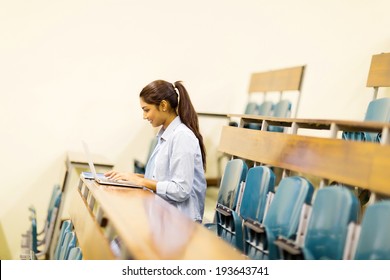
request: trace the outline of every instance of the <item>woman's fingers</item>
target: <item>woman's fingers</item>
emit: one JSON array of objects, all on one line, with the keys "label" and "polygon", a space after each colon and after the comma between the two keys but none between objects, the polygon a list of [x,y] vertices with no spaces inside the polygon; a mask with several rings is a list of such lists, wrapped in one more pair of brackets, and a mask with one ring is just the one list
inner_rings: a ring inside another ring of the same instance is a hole
[{"label": "woman's fingers", "polygon": [[128,181],[131,177],[131,175],[127,173],[123,172],[120,172],[112,170],[107,172],[104,175],[108,178],[114,180],[124,180]]},{"label": "woman's fingers", "polygon": [[104,175],[110,179],[113,179],[119,172],[112,170],[107,172],[104,174]]}]

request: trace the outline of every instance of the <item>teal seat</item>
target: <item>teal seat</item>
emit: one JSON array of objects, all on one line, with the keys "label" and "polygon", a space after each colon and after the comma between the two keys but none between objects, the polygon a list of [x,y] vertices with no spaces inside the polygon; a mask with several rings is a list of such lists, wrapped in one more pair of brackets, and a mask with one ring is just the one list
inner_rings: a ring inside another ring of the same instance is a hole
[{"label": "teal seat", "polygon": [[[368,106],[364,120],[365,121],[388,122],[390,122],[390,98],[382,98],[371,101]],[[344,131],[342,134],[342,139],[348,140],[361,141],[376,142],[380,142],[381,136],[380,134],[371,132],[352,132]]]},{"label": "teal seat", "polygon": [[239,210],[239,222],[235,232],[236,238],[236,247],[242,251],[244,251],[244,245],[242,223],[246,221],[262,223],[266,206],[267,197],[270,192],[274,193],[275,176],[273,172],[269,167],[263,166],[257,166],[249,169],[246,179],[244,191],[241,200],[241,206]]},{"label": "teal seat", "polygon": [[238,195],[240,188],[241,182],[245,181],[246,176],[248,168],[245,162],[241,159],[234,159],[227,162],[224,172],[223,177],[222,175],[220,186],[217,198],[217,205],[228,208],[232,210],[235,210],[237,203],[238,199]]},{"label": "teal seat", "polygon": [[352,223],[356,223],[359,212],[359,204],[357,198],[350,189],[340,186],[330,186],[318,190],[315,199],[313,203],[311,215],[307,226],[307,230],[304,243],[302,250],[304,259],[313,259],[320,260],[324,259],[337,260],[342,260],[348,231],[348,226]]},{"label": "teal seat", "polygon": [[36,210],[34,206],[29,207],[31,224],[29,229],[26,234],[22,234],[22,249],[27,249],[32,251],[30,253],[34,253],[36,258],[47,258],[52,241],[55,225],[57,221],[58,213],[62,199],[62,193],[61,189],[59,185],[55,185],[52,192],[48,207],[44,225],[40,231],[38,231],[37,216]]},{"label": "teal seat", "polygon": [[71,232],[66,232],[64,238],[62,246],[60,247],[59,260],[67,260],[69,256],[70,250],[75,247],[76,247],[76,236],[74,232],[73,231]]},{"label": "teal seat", "polygon": [[[258,104],[255,102],[253,102],[249,101],[246,105],[244,112],[244,114],[250,115],[254,115],[257,114],[258,108]],[[230,121],[229,124],[231,126],[233,126],[238,127],[238,123],[234,121]]]},{"label": "teal seat", "polygon": [[280,259],[278,247],[273,242],[280,236],[289,239],[294,239],[297,231],[302,208],[304,204],[310,204],[314,189],[311,183],[303,177],[295,176],[283,178],[280,182],[262,224],[255,222],[244,222],[244,253],[253,259]]},{"label": "teal seat", "polygon": [[31,218],[31,250],[35,255],[39,253],[38,248],[38,241],[37,226],[37,222],[36,215],[33,215]]},{"label": "teal seat", "polygon": [[236,228],[240,226],[240,221],[235,211],[237,206],[239,193],[240,193],[241,183],[245,180],[248,168],[245,162],[241,159],[234,159],[227,162],[221,181],[217,198],[215,217],[215,223],[208,223],[203,226],[215,232],[219,236],[234,245],[236,244],[235,234]]},{"label": "teal seat", "polygon": [[256,114],[258,108],[258,104],[255,102],[248,102],[244,111],[244,114],[248,114],[253,115],[251,114]]},{"label": "teal seat", "polygon": [[362,220],[360,234],[357,245],[354,259],[359,260],[390,260],[390,200],[385,200],[373,204],[367,207]]},{"label": "teal seat", "polygon": [[157,144],[158,138],[154,136],[149,145],[149,149],[147,155],[145,163],[141,162],[140,160],[134,159],[134,173],[142,174],[146,173],[145,172],[146,165],[154,149]]},{"label": "teal seat", "polygon": [[40,252],[36,254],[38,258],[42,256],[46,258],[48,258],[49,253],[51,245],[55,227],[58,219],[59,211],[62,201],[62,190],[57,186],[58,187],[55,191],[55,193],[51,203],[49,207],[48,213],[44,230],[44,237],[42,241],[42,244],[43,248]]},{"label": "teal seat", "polygon": [[83,256],[82,251],[80,247],[75,247],[71,249],[68,256],[67,260],[82,260]]},{"label": "teal seat", "polygon": [[[286,118],[290,117],[292,104],[291,106],[291,101],[287,100],[281,100],[275,104],[272,115],[274,117]],[[284,128],[282,127],[270,125],[268,128],[268,131],[275,132],[283,132]]]},{"label": "teal seat", "polygon": [[[255,114],[262,116],[271,116],[273,111],[274,106],[273,102],[269,101],[265,101],[259,104],[258,104]],[[255,123],[250,123],[245,126],[245,125],[243,126],[251,129],[261,129],[261,124]]]},{"label": "teal seat", "polygon": [[240,214],[243,220],[249,220],[256,221],[262,224],[267,198],[268,192],[274,192],[275,176],[273,172],[270,167],[264,166],[257,166],[249,169],[246,180],[245,187],[241,201]]},{"label": "teal seat", "polygon": [[56,247],[53,258],[56,260],[60,259],[60,252],[64,242],[65,234],[72,231],[73,227],[71,220],[64,220],[61,226],[61,228],[56,246]]}]

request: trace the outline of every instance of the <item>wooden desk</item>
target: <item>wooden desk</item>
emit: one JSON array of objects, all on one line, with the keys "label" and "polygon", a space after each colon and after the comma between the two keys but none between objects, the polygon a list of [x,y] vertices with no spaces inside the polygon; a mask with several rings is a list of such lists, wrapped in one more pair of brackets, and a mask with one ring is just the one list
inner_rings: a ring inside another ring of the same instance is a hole
[{"label": "wooden desk", "polygon": [[[81,178],[79,186],[73,197],[73,203],[70,214],[83,255],[85,259],[246,259],[246,257],[227,243],[208,230],[202,225],[194,222],[185,216],[158,196],[147,190],[105,186],[99,184],[92,180]],[[110,243],[118,235],[122,243],[120,255],[116,255],[111,248]]]},{"label": "wooden desk", "polygon": [[[89,167],[88,162],[84,153],[70,152],[69,151],[67,155],[65,162],[65,168],[66,166],[62,187],[62,201],[59,208],[57,217],[58,217],[53,230],[53,236],[52,240],[54,241],[58,240],[58,238],[62,221],[69,218],[69,210],[71,203],[72,195],[79,179],[81,171],[89,171]],[[100,172],[108,171],[113,168],[113,164],[109,160],[104,157],[100,155],[92,154],[91,157],[95,164],[96,169]],[[56,247],[51,245],[57,245],[52,242],[50,246],[49,258],[53,260]]]},{"label": "wooden desk", "polygon": [[246,123],[258,123],[262,124],[262,130],[266,130],[268,125],[272,125],[292,128],[292,134],[297,134],[297,130],[300,128],[309,129],[313,129],[330,130],[332,139],[336,137],[338,131],[354,131],[377,132],[382,132],[382,143],[388,143],[389,141],[388,136],[390,128],[390,123],[383,122],[361,121],[329,119],[308,119],[286,118],[269,117],[265,116],[236,114],[229,114],[229,117],[236,117],[241,119],[240,128]]},{"label": "wooden desk", "polygon": [[390,182],[389,178],[390,162],[390,146],[367,142],[353,141],[347,141],[340,139],[313,137],[255,130],[225,126],[222,132],[219,148],[219,150],[230,155],[251,160],[256,162],[286,169],[316,176],[341,183],[366,189],[386,196],[390,196]]},{"label": "wooden desk", "polygon": [[207,117],[213,117],[220,118],[229,119],[229,118],[228,114],[220,113],[204,112],[197,112],[198,116]]}]

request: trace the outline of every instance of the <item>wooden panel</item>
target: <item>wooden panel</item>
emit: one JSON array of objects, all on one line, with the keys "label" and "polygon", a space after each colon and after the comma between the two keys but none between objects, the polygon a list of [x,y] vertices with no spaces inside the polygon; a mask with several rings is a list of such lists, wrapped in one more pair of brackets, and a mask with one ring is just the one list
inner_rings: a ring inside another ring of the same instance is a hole
[{"label": "wooden panel", "polygon": [[390,146],[373,143],[349,141],[338,139],[334,139],[304,136],[280,133],[276,133],[225,126],[222,131],[219,150],[226,153],[258,162],[337,181],[342,183],[369,189],[373,191],[385,194],[390,195],[390,178],[389,174],[390,166]]},{"label": "wooden panel", "polygon": [[[244,255],[200,224],[196,223],[188,218],[160,197],[149,191],[136,189],[106,186],[100,185],[91,180],[82,179],[85,185],[100,206],[108,222],[119,236],[121,242],[133,259],[248,259]],[[82,248],[90,258],[111,258],[110,252],[103,256],[90,247],[88,242],[83,238]],[[88,215],[75,208],[71,219],[82,220]],[[95,247],[106,246],[109,240],[94,240]],[[83,237],[87,232],[82,225],[76,227],[76,234],[80,229]],[[88,235],[93,236],[95,232],[89,231]]]},{"label": "wooden panel", "polygon": [[83,255],[83,259],[99,260],[103,260],[116,259],[110,248],[108,241],[104,235],[100,227],[95,220],[85,201],[82,197],[79,191],[75,191],[72,201],[72,206],[69,211],[72,222],[74,226],[79,244],[82,249]]},{"label": "wooden panel", "polygon": [[371,64],[368,77],[367,83],[367,87],[390,87],[390,53],[384,53],[382,54],[374,55],[372,58]]},{"label": "wooden panel", "polygon": [[249,93],[279,91],[300,90],[303,78],[304,70],[305,66],[298,66],[300,67],[295,67],[276,70],[265,72],[256,73],[252,74],[249,89]]}]

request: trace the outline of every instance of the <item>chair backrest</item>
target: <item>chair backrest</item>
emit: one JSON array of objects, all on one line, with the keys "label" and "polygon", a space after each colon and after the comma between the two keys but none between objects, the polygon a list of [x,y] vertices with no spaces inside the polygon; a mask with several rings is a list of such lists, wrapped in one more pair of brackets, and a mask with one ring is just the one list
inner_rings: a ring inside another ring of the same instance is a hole
[{"label": "chair backrest", "polygon": [[258,105],[257,114],[259,115],[268,116],[272,115],[273,110],[274,106],[273,102],[269,101],[264,101]]},{"label": "chair backrest", "polygon": [[157,145],[158,139],[157,137],[153,137],[150,143],[149,148],[146,159],[145,164],[147,163],[149,159],[152,154],[155,147]]},{"label": "chair backrest", "polygon": [[70,232],[66,232],[65,234],[63,243],[61,247],[60,252],[59,258],[60,260],[64,260],[68,259],[69,254],[70,250],[76,246],[76,236],[74,232],[72,231]]},{"label": "chair backrest", "polygon": [[54,255],[54,259],[57,260],[60,258],[60,252],[64,242],[65,234],[72,231],[73,227],[71,220],[64,220],[61,226],[61,228],[56,247]]},{"label": "chair backrest", "polygon": [[262,223],[263,220],[265,207],[267,199],[268,192],[274,192],[275,176],[273,171],[269,167],[263,166],[256,166],[249,169],[246,179],[245,188],[242,197],[241,201],[240,214],[243,220],[249,220],[256,221]]},{"label": "chair backrest", "polygon": [[38,237],[37,222],[36,215],[33,215],[31,218],[31,241],[30,248],[34,253],[38,253]]},{"label": "chair backrest", "polygon": [[75,247],[71,249],[68,256],[67,260],[82,260],[83,254],[82,256],[82,251],[80,247]]},{"label": "chair backrest", "polygon": [[[364,120],[365,121],[389,122],[390,122],[390,98],[382,98],[376,99],[371,101],[368,106],[366,112]],[[380,141],[380,135],[378,138],[378,133],[362,132],[343,132],[342,138],[347,140],[364,141],[368,141],[373,142]]]},{"label": "chair backrest", "polygon": [[[390,53],[381,53],[383,54],[373,55],[372,58],[366,85],[367,87],[371,87],[374,89],[373,100],[369,103],[364,120],[367,121],[390,122],[390,107],[388,98],[377,99],[378,91],[380,87],[390,87]],[[342,138],[347,140],[364,141],[381,142],[381,134],[376,133],[360,132],[343,132]]]},{"label": "chair backrest", "polygon": [[298,91],[298,100],[296,105],[295,116],[296,117],[298,110],[300,99],[300,92],[304,75],[305,66],[300,66],[296,67],[286,68],[256,73],[252,73],[249,88],[249,94],[261,93],[265,94],[269,92],[280,92],[280,99],[282,99],[283,93],[289,91]]},{"label": "chair backrest", "polygon": [[364,214],[361,225],[361,229],[355,254],[354,259],[359,260],[366,260],[383,259],[390,260],[390,236],[389,238],[390,230],[390,200],[385,201],[381,201],[368,206]]},{"label": "chair backrest", "polygon": [[47,221],[47,224],[45,228],[45,238],[44,236],[45,242],[45,247],[40,254],[47,254],[49,251],[50,247],[52,243],[52,240],[57,221],[59,221],[59,211],[62,200],[62,196],[63,194],[61,190],[62,189],[58,189],[54,198],[54,201],[53,206],[50,210],[50,214],[47,216],[50,216],[50,220]]},{"label": "chair backrest", "polygon": [[241,159],[234,159],[227,162],[224,172],[223,177],[222,175],[220,186],[218,194],[217,203],[232,210],[235,210],[238,200],[238,196],[240,189],[241,182],[245,180],[248,168],[245,162]]},{"label": "chair backrest", "polygon": [[241,188],[241,183],[245,180],[247,171],[248,169],[246,163],[241,159],[234,159],[227,162],[221,181],[219,190],[215,215],[216,227],[207,227],[216,231],[217,235],[242,251],[242,243],[241,222],[239,219],[238,215],[235,211],[237,206]]},{"label": "chair backrest", "polygon": [[158,139],[156,136],[152,138],[150,142],[148,151],[145,162],[142,162],[136,159],[134,159],[134,173],[143,174],[145,173],[146,164],[148,163],[149,159],[153,152],[156,145],[157,145]]},{"label": "chair backrest", "polygon": [[[254,112],[248,113],[245,112],[245,114],[255,114],[263,116],[271,116],[273,111],[274,106],[273,102],[269,101],[265,101],[261,103],[256,105],[256,109]],[[252,129],[257,129],[257,130],[261,129],[261,124],[257,123],[248,123],[250,124],[246,124],[243,126]]]},{"label": "chair backrest", "polygon": [[367,121],[374,121],[389,122],[390,120],[390,98],[381,98],[379,99],[373,100],[369,103],[364,120]]},{"label": "chair backrest", "polygon": [[258,106],[256,102],[248,102],[245,109],[244,114],[256,114],[257,112]]},{"label": "chair backrest", "polygon": [[51,216],[53,212],[53,209],[57,206],[55,205],[59,206],[59,203],[58,198],[59,198],[62,191],[60,186],[56,184],[57,185],[54,185],[53,189],[49,203],[47,212],[46,221],[44,222],[49,223],[50,223],[51,219]]},{"label": "chair backrest", "polygon": [[280,259],[279,251],[277,247],[274,243],[278,237],[283,237],[291,240],[295,239],[301,215],[301,212],[304,204],[311,204],[311,201],[314,189],[311,183],[305,178],[297,176],[293,176],[284,178],[280,181],[263,223],[266,230],[266,234],[268,250],[268,255],[263,256],[263,258],[276,259]]},{"label": "chair backrest", "polygon": [[[286,118],[290,117],[291,111],[291,101],[287,100],[280,100],[279,103],[278,101],[274,107],[272,116],[273,115],[275,117]],[[273,126],[269,125],[271,126],[268,126],[268,131],[277,132],[283,132],[284,128],[283,127]]]},{"label": "chair backrest", "polygon": [[263,223],[268,229],[272,231],[275,237],[282,236],[290,239],[293,238],[296,233],[298,227],[302,206],[305,204],[310,204],[314,189],[311,183],[305,178],[298,176],[289,177],[283,178],[280,182],[266,216]]},{"label": "chair backrest", "polygon": [[342,260],[348,231],[348,225],[352,222],[356,222],[359,214],[359,207],[357,198],[350,190],[345,187],[339,186],[329,186],[318,190],[314,199],[311,213],[307,228],[303,250],[305,259],[325,259]]},{"label": "chair backrest", "polygon": [[[242,225],[242,219],[256,220],[262,220],[264,212],[268,192],[273,191],[275,176],[271,169],[268,167],[262,166],[258,166],[249,169],[245,182],[245,188],[241,198],[241,207],[237,206],[238,209],[230,211],[230,209],[222,209],[217,207],[216,217],[217,225],[217,234],[222,238],[243,252],[244,243]],[[237,211],[243,211],[243,217],[241,213],[239,215]],[[235,194],[237,198],[239,195]]]}]

